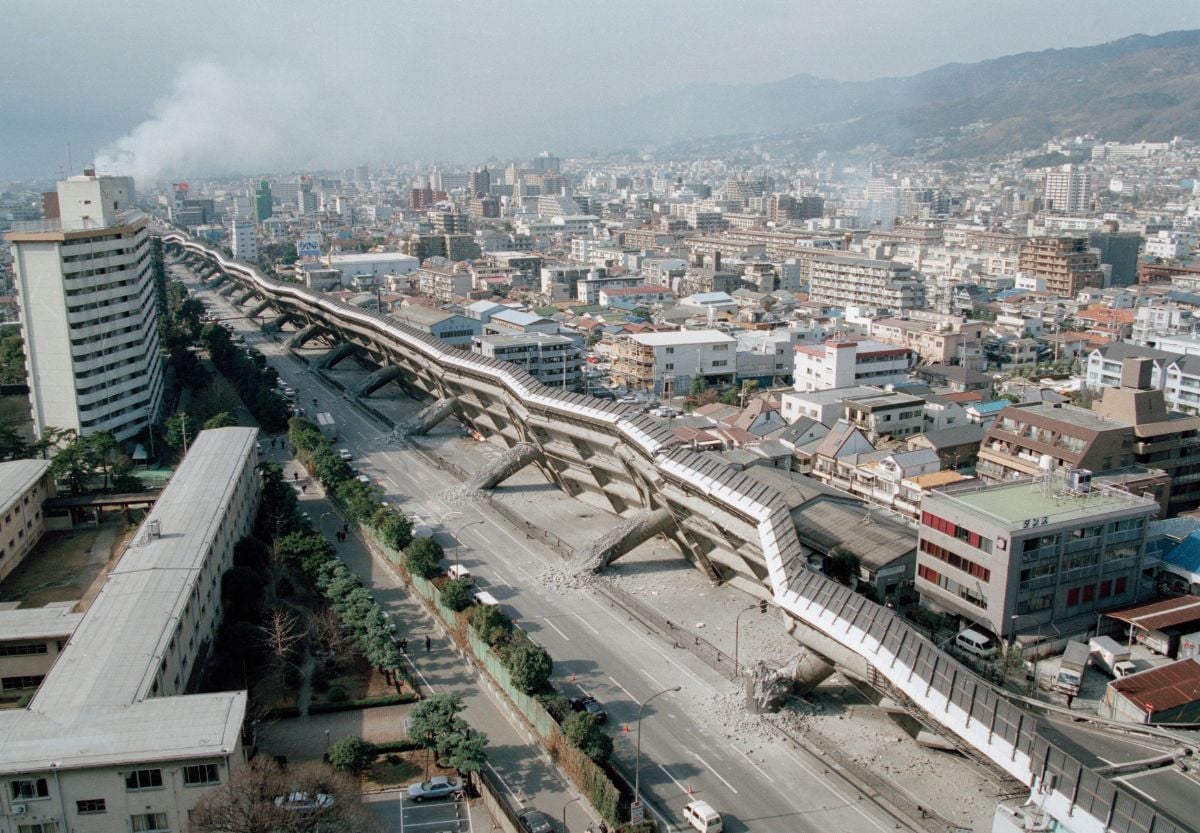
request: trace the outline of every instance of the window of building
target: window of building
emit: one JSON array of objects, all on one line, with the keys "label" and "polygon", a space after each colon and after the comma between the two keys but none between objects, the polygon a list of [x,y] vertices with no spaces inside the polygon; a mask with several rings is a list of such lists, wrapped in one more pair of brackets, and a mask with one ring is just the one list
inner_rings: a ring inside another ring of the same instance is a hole
[{"label": "window of building", "polygon": [[87,814],[102,813],[106,812],[106,803],[104,798],[97,799],[76,800],[77,813],[82,814]]},{"label": "window of building", "polygon": [[48,653],[48,646],[44,643],[0,645],[0,656],[21,656],[45,654]]},{"label": "window of building", "polygon": [[161,788],[163,784],[161,769],[143,769],[129,772],[126,776],[126,788],[131,791],[135,790],[154,789]]},{"label": "window of building", "polygon": [[213,763],[185,766],[183,771],[184,775],[184,784],[188,786],[216,784],[220,781],[218,769],[217,765]]},{"label": "window of building", "polygon": [[17,829],[18,833],[57,833],[57,823],[54,821],[44,821],[39,823],[25,824],[18,825]]},{"label": "window of building", "polygon": [[25,675],[0,678],[0,690],[21,689],[30,689],[37,688],[41,683],[45,675]]},{"label": "window of building", "polygon": [[13,800],[28,800],[40,798],[47,798],[49,795],[47,779],[42,778],[28,779],[14,780],[10,782],[10,793]]},{"label": "window of building", "polygon": [[169,830],[167,817],[167,813],[146,813],[131,816],[131,828],[134,833],[164,833]]}]

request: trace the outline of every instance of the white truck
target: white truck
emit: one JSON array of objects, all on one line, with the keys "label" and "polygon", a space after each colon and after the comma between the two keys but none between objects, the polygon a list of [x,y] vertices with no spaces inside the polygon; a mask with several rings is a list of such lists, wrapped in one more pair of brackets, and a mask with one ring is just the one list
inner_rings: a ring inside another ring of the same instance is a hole
[{"label": "white truck", "polygon": [[1135,672],[1137,667],[1130,660],[1130,650],[1109,636],[1100,636],[1090,640],[1089,645],[1097,666],[1115,678],[1120,678]]},{"label": "white truck", "polygon": [[1054,689],[1070,696],[1075,696],[1079,694],[1084,676],[1091,652],[1088,645],[1073,640],[1068,643],[1060,662],[1059,670],[1054,683]]},{"label": "white truck", "polygon": [[321,412],[314,415],[318,426],[322,434],[332,442],[338,440],[338,434],[335,420],[331,413],[325,412]]}]

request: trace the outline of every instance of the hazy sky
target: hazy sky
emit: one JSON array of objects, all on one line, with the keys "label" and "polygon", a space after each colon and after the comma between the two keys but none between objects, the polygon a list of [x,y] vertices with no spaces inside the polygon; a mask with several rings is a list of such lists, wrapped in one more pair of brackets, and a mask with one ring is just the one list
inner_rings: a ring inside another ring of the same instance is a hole
[{"label": "hazy sky", "polygon": [[438,157],[473,161],[492,155],[531,155],[541,149],[539,128],[569,109],[596,107],[693,82],[760,82],[805,73],[848,81],[909,74],[953,61],[969,62],[1024,51],[1094,44],[1130,35],[1200,27],[1198,0],[990,0],[429,0],[350,0],[343,2],[248,0],[1,1],[0,8],[0,180],[56,176],[68,167],[68,141],[76,170],[95,153],[110,166],[143,178],[176,178],[210,173],[275,171]]}]

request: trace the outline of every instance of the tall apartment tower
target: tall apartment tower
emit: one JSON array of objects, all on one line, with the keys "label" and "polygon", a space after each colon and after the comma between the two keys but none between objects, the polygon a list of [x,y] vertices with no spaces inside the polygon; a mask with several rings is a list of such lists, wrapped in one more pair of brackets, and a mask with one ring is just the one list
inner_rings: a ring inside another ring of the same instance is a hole
[{"label": "tall apartment tower", "polygon": [[252,263],[257,262],[258,256],[255,226],[253,219],[246,217],[236,216],[231,219],[231,246],[234,258],[240,260]]},{"label": "tall apartment tower", "polygon": [[1044,192],[1044,205],[1046,210],[1067,213],[1077,213],[1090,211],[1092,195],[1091,173],[1068,163],[1060,168],[1047,171]]},{"label": "tall apartment tower", "polygon": [[13,249],[34,425],[39,438],[50,427],[73,429],[84,435],[107,429],[119,440],[131,439],[157,419],[163,398],[163,370],[159,347],[158,320],[147,217],[132,208],[133,182],[127,177],[96,176],[91,170],[57,183],[60,219],[15,225],[7,237]]},{"label": "tall apartment tower", "polygon": [[1033,236],[1019,250],[1017,269],[1021,272],[1045,279],[1047,291],[1062,297],[1072,297],[1085,287],[1101,288],[1103,284],[1104,274],[1100,268],[1100,255],[1092,248],[1086,235]]}]

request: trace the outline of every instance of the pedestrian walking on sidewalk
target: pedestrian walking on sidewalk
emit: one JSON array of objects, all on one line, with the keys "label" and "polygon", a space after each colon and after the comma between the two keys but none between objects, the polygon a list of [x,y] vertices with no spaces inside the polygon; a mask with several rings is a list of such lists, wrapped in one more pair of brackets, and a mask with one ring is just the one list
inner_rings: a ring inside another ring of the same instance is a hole
[{"label": "pedestrian walking on sidewalk", "polygon": [[425,649],[427,654],[431,652],[431,647],[432,641],[430,636],[426,634],[425,639]]}]

